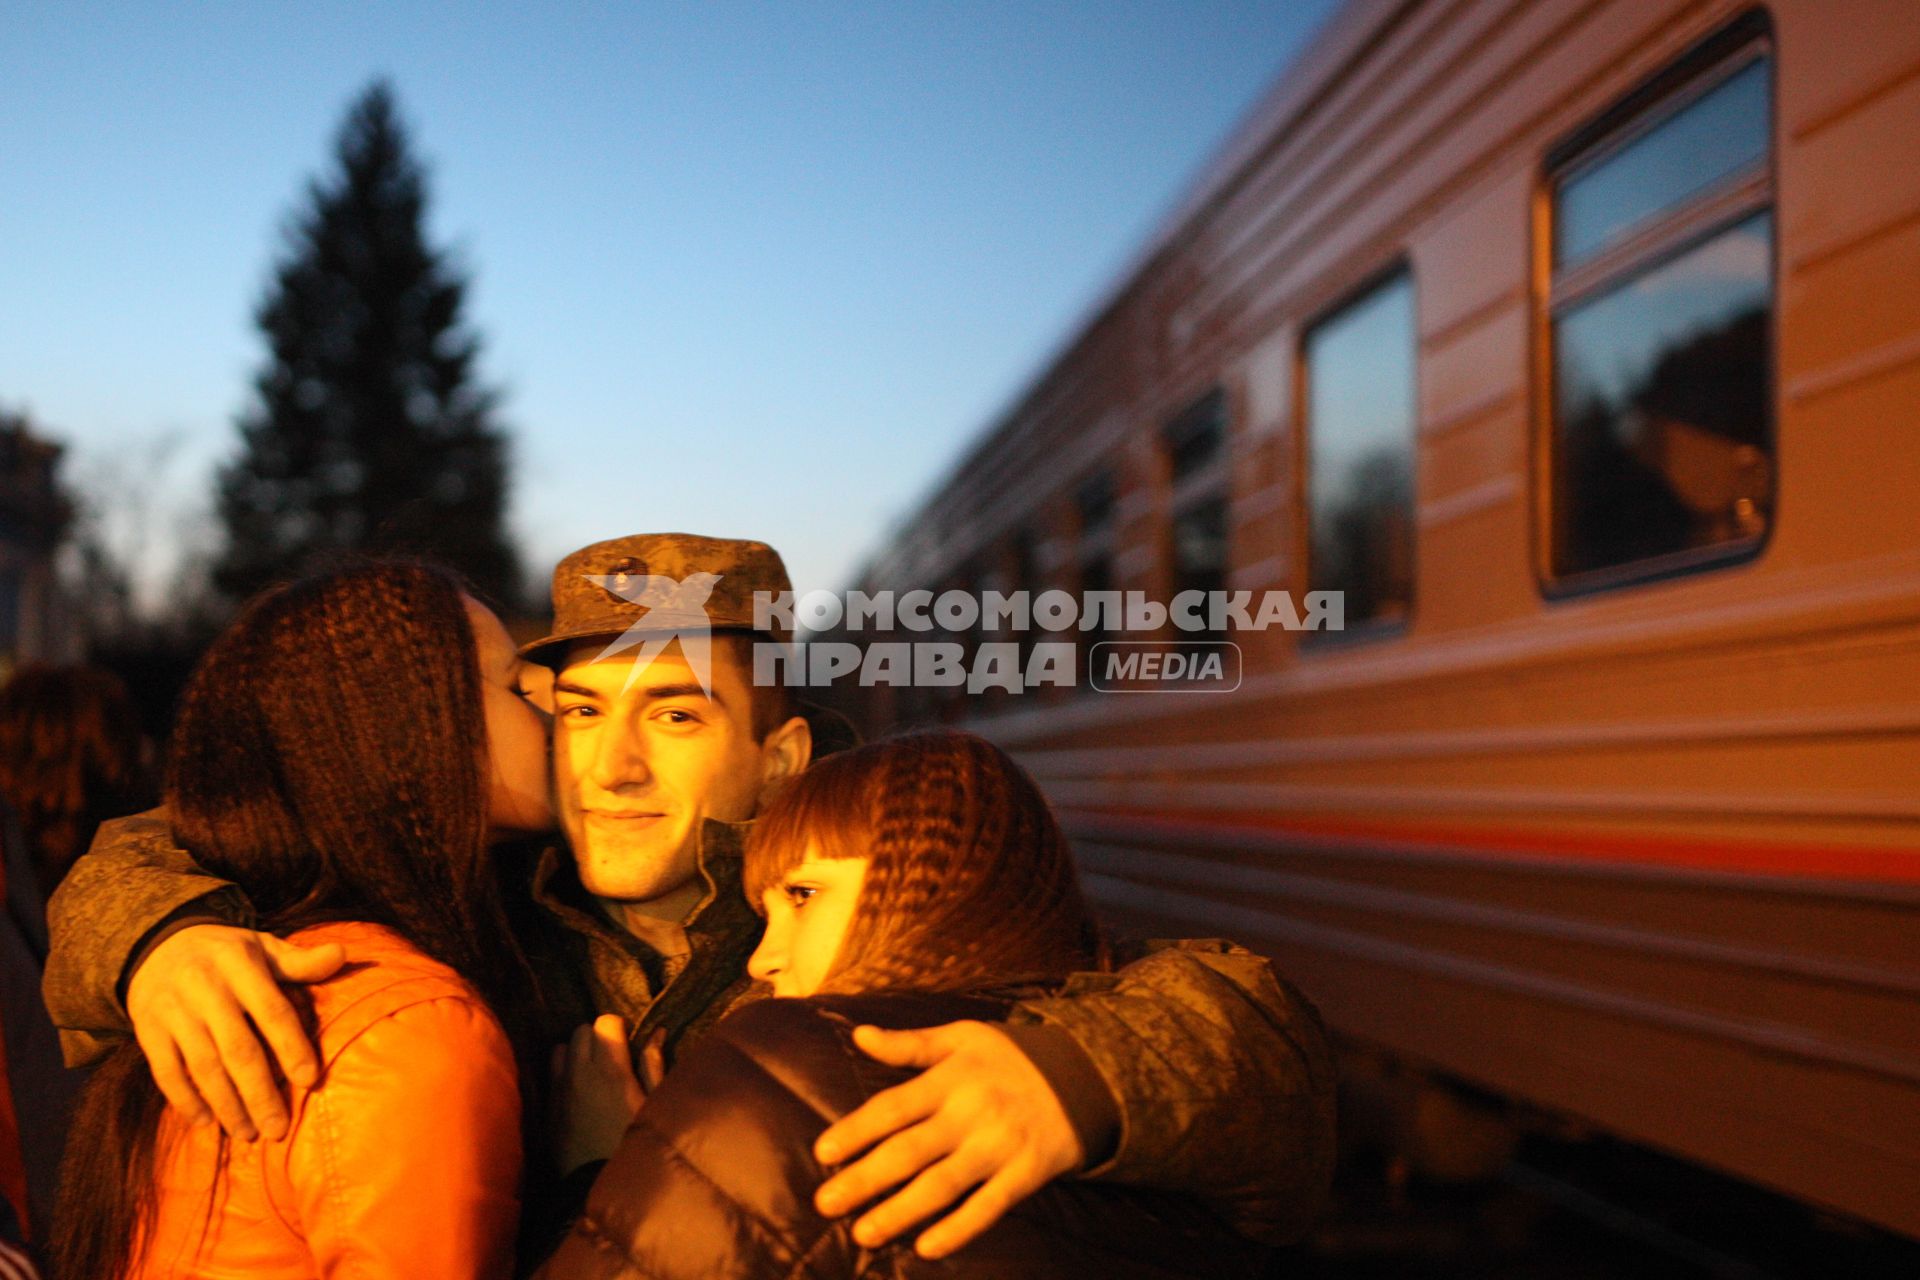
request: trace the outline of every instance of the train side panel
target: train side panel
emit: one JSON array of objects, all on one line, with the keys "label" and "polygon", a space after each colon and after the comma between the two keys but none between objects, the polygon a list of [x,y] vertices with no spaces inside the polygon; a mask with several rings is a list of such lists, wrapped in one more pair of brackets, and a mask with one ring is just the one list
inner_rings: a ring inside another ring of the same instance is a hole
[{"label": "train side panel", "polygon": [[[1920,24],[1894,0],[1775,4],[1466,1],[1352,6],[1286,92],[1269,136],[1252,138],[873,568],[867,588],[1011,583],[1009,538],[1037,547],[1018,586],[1080,588],[1094,547],[1113,588],[1169,595],[1169,525],[1199,485],[1226,495],[1231,588],[1302,591],[1308,584],[1303,346],[1313,326],[1370,283],[1403,271],[1413,286],[1417,383],[1412,605],[1399,625],[1332,644],[1277,630],[1240,636],[1247,672],[1237,691],[1176,696],[1030,695],[967,708],[889,705],[883,716],[959,715],[1019,753],[1063,810],[1102,908],[1135,929],[1236,936],[1273,954],[1343,1033],[1421,1064],[1903,1232],[1920,1236],[1920,447]],[[1772,497],[1766,533],[1745,556],[1596,591],[1557,591],[1543,548],[1552,509],[1542,449],[1550,416],[1551,157],[1702,41],[1745,22],[1764,32],[1772,89],[1771,162],[1754,184],[1770,222]],[[1211,472],[1175,480],[1164,459],[1163,425],[1215,385],[1230,404],[1229,444]],[[1094,539],[1075,522],[1075,489],[1102,468],[1117,478],[1112,524]]]}]

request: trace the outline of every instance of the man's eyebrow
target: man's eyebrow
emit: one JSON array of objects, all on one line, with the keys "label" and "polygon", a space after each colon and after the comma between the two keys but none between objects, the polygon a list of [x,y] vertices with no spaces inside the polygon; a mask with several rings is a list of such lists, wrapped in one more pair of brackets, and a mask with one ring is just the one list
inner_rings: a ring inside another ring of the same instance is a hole
[{"label": "man's eyebrow", "polygon": [[650,700],[661,700],[684,697],[697,697],[711,700],[724,706],[725,703],[717,689],[711,693],[696,682],[675,683],[649,687],[644,690],[644,696]]},{"label": "man's eyebrow", "polygon": [[[729,705],[717,689],[710,694],[698,683],[692,681],[646,687],[641,691],[647,700],[662,700],[684,697],[697,697],[710,700],[723,706]],[[561,679],[556,681],[553,687],[555,694],[566,694],[603,701],[605,696],[597,690]]]}]

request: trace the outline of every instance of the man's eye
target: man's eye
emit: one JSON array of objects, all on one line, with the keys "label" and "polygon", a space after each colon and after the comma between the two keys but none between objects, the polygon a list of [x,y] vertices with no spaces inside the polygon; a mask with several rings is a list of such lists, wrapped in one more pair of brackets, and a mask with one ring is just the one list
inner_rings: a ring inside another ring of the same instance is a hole
[{"label": "man's eye", "polygon": [[657,718],[666,723],[678,725],[699,723],[699,718],[691,712],[676,708],[669,708],[662,711]]},{"label": "man's eye", "polygon": [[596,708],[584,704],[560,707],[557,712],[560,717],[571,719],[581,719],[600,716],[600,711]]}]

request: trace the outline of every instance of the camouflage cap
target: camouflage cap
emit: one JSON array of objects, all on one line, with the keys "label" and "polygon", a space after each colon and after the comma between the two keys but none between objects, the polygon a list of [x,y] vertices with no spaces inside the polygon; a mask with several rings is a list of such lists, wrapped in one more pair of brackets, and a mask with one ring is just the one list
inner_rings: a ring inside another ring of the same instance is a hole
[{"label": "camouflage cap", "polygon": [[[552,579],[553,633],[522,647],[522,656],[547,661],[559,647],[574,641],[687,630],[753,631],[755,594],[791,592],[790,578],[778,553],[762,542],[674,533],[633,535],[592,544],[569,555],[557,565]],[[790,628],[776,627],[766,633],[785,643],[792,643]]]}]

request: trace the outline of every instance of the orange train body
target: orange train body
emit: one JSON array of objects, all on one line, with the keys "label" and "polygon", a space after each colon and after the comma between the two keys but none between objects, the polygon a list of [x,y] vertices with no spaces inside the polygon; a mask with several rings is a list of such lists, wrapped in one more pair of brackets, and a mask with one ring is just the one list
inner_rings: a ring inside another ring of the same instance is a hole
[{"label": "orange train body", "polygon": [[[1215,587],[1297,593],[1332,580],[1316,521],[1315,416],[1339,411],[1336,361],[1367,360],[1360,305],[1406,308],[1411,373],[1404,518],[1359,514],[1374,531],[1358,625],[1337,641],[1279,629],[1234,634],[1245,668],[1235,690],[1148,697],[1053,689],[969,700],[879,687],[862,709],[872,724],[959,719],[1017,751],[1063,811],[1096,899],[1129,927],[1238,937],[1271,953],[1345,1035],[1427,1067],[1909,1235],[1920,1235],[1920,441],[1920,20],[1907,0],[1791,0],[1762,9],[1707,0],[1381,0],[1348,6],[1255,113],[1124,278],[870,566],[861,588],[1112,589],[1165,600],[1182,584],[1185,531],[1219,530]],[[1682,310],[1709,296],[1758,299],[1752,325],[1634,355],[1663,313],[1632,311],[1657,294]],[[1568,389],[1640,359],[1645,377],[1629,412],[1608,419]],[[1726,175],[1693,191],[1657,153],[1686,130]],[[1661,513],[1610,522],[1608,502],[1658,467]],[[1220,446],[1193,466],[1183,453],[1194,405],[1218,406]],[[1749,143],[1716,142],[1745,93]],[[1746,351],[1735,373],[1697,361]]]}]

